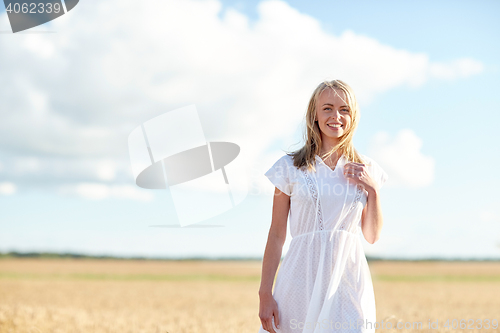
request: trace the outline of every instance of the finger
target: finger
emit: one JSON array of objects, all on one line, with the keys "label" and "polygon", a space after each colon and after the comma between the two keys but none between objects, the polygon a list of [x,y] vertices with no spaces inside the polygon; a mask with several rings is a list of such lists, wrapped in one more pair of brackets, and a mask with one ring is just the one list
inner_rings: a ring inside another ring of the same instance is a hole
[{"label": "finger", "polygon": [[350,169],[346,170],[346,173],[350,174],[354,174],[354,173],[358,172],[358,170],[354,168],[349,168]]},{"label": "finger", "polygon": [[361,169],[362,166],[361,165],[357,165],[353,164],[351,165],[344,165],[344,169],[351,170],[357,170]]},{"label": "finger", "polygon": [[350,176],[351,175],[355,172],[355,169],[353,168],[346,168],[344,171],[344,175]]},{"label": "finger", "polygon": [[356,172],[350,171],[346,172],[345,171],[344,176],[347,178],[358,178],[359,176],[360,175]]},{"label": "finger", "polygon": [[269,332],[269,329],[266,321],[264,319],[262,322],[262,326],[265,331]]},{"label": "finger", "polygon": [[279,330],[280,327],[279,318],[279,314],[277,310],[274,313],[274,318],[276,326]]},{"label": "finger", "polygon": [[272,320],[269,320],[269,327],[268,331],[271,333],[276,333],[272,324]]},{"label": "finger", "polygon": [[272,324],[272,320],[271,319],[267,319],[266,322],[266,326],[265,330],[271,333],[276,333],[274,329]]}]

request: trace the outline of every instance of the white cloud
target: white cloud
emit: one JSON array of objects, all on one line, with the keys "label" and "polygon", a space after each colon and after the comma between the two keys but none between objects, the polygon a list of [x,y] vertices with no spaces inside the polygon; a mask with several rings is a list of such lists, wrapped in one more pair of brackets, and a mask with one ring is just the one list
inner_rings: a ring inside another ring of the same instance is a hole
[{"label": "white cloud", "polygon": [[500,221],[500,214],[496,212],[489,211],[483,210],[485,211],[481,211],[479,214],[480,219],[485,222],[495,222]]},{"label": "white cloud", "polygon": [[20,179],[47,176],[54,179],[78,180],[81,179],[93,179],[111,181],[116,179],[118,173],[127,174],[128,178],[132,178],[128,164],[124,165],[117,162],[109,158],[97,158],[77,159],[69,160],[64,158],[46,157],[47,158],[24,156],[18,156],[9,163],[5,168],[4,172],[10,175],[11,177]]},{"label": "white cloud", "polygon": [[[123,170],[130,169],[126,144],[129,132],[143,121],[178,107],[196,103],[207,140],[233,141],[241,147],[243,164],[251,166],[273,141],[292,136],[303,117],[310,94],[318,83],[324,79],[341,78],[353,86],[360,100],[367,100],[398,86],[418,86],[433,78],[453,79],[476,74],[483,70],[482,64],[473,59],[459,59],[446,63],[433,63],[425,53],[414,53],[383,44],[373,38],[347,31],[337,36],[323,30],[319,21],[278,0],[265,1],[258,4],[258,20],[251,22],[247,16],[233,9],[223,9],[221,3],[215,0],[197,1],[192,0],[142,1],[140,6],[132,6],[120,0],[106,0],[98,3],[81,2],[77,9],[51,22],[52,34],[22,34],[0,40],[0,113],[0,140],[11,154],[11,160],[5,160],[5,168],[15,174],[16,159],[21,155],[37,159],[58,158],[58,173],[47,167],[32,165],[32,170],[40,179],[58,181],[73,177],[82,181],[116,180],[123,181],[130,175]],[[0,24],[5,25],[7,18],[5,13],[0,16]],[[99,164],[92,162],[101,159],[112,161]],[[428,175],[417,181],[425,184]],[[408,179],[403,171],[401,180]]]},{"label": "white cloud", "polygon": [[40,38],[36,35],[28,35],[23,40],[23,45],[26,50],[31,51],[33,55],[43,58],[49,58],[53,56],[55,52],[55,48],[53,43],[49,39],[44,37]]},{"label": "white cloud", "polygon": [[10,182],[1,182],[0,185],[0,195],[9,195],[13,194],[17,191],[17,187],[14,183]]},{"label": "white cloud", "polygon": [[381,166],[389,175],[387,186],[404,186],[414,188],[423,187],[431,185],[434,179],[435,160],[429,156],[425,156],[421,151],[423,144],[423,140],[416,135],[411,129],[403,129],[398,132],[393,139],[387,132],[380,132],[375,135],[370,144],[370,154]]},{"label": "white cloud", "polygon": [[109,185],[97,183],[80,183],[76,184],[64,185],[59,188],[59,193],[65,195],[75,195],[86,199],[99,200],[110,198],[118,198],[145,201],[149,201],[153,199],[155,195],[150,191],[144,190],[132,185]]},{"label": "white cloud", "polygon": [[452,80],[461,78],[466,77],[480,73],[485,69],[482,63],[473,59],[468,58],[464,58],[455,60],[450,63],[435,63],[430,65],[430,72],[432,76],[441,79]]},{"label": "white cloud", "polygon": [[116,163],[112,160],[108,159],[104,160],[97,163],[97,168],[96,172],[99,179],[108,181],[112,180],[116,178],[117,168],[118,168]]},{"label": "white cloud", "polygon": [[17,157],[13,162],[11,167],[10,174],[17,174],[21,175],[37,173],[43,168],[43,162],[40,158],[34,157]]}]

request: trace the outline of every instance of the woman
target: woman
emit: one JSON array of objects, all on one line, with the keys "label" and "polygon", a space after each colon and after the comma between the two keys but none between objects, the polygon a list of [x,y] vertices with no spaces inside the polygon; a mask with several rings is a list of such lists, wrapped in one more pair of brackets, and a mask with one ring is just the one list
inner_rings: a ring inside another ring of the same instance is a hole
[{"label": "woman", "polygon": [[[376,319],[374,293],[369,269],[361,243],[360,232],[371,245],[379,239],[383,223],[379,190],[388,178],[384,170],[372,159],[357,152],[353,146],[352,139],[360,117],[355,96],[351,88],[340,80],[322,82],[315,90],[310,100],[306,116],[307,127],[304,147],[293,153],[282,156],[265,174],[275,186],[272,219],[263,261],[261,285],[259,290],[260,304],[259,315],[262,324],[258,333],[271,332],[373,332]],[[273,293],[272,286],[285,240],[288,215],[290,222],[290,231],[292,238],[289,249],[280,267]]]}]

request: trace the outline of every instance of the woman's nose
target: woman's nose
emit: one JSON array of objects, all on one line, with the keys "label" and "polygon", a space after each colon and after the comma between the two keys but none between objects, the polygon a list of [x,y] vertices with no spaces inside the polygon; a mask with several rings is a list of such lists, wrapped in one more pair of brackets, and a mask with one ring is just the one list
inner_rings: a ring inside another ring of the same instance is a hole
[{"label": "woman's nose", "polygon": [[332,118],[335,119],[339,119],[340,117],[340,112],[338,111],[334,111],[332,115]]}]

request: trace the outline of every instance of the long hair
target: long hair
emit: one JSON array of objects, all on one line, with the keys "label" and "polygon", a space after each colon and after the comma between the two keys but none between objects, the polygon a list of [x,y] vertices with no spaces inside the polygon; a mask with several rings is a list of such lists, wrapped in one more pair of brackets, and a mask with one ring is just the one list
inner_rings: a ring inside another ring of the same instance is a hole
[{"label": "long hair", "polygon": [[344,154],[347,162],[368,163],[364,161],[354,147],[352,142],[355,131],[359,122],[360,116],[357,100],[351,87],[341,80],[333,80],[331,81],[324,81],[320,83],[313,93],[310,99],[306,114],[306,130],[304,134],[305,145],[300,149],[294,152],[287,153],[288,156],[293,156],[294,166],[298,168],[305,168],[309,170],[315,170],[314,166],[315,162],[315,156],[319,155],[322,143],[321,136],[321,131],[316,120],[317,104],[318,99],[321,93],[327,89],[340,90],[344,92],[347,99],[347,104],[350,108],[351,124],[349,128],[339,139],[337,144],[320,158],[324,159],[329,157],[338,150],[340,155]]}]

